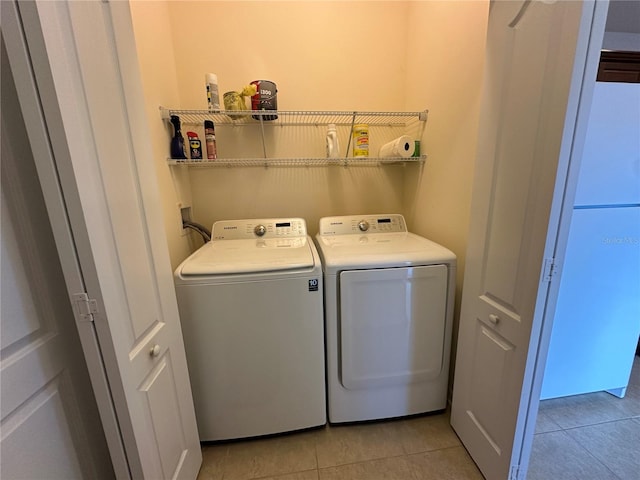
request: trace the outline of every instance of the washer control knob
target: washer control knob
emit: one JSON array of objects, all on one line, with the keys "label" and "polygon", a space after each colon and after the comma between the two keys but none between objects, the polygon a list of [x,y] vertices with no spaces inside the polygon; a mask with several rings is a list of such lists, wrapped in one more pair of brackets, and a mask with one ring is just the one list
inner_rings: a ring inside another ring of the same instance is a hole
[{"label": "washer control knob", "polygon": [[358,223],[358,227],[360,231],[365,232],[369,229],[369,224],[367,221],[363,220]]},{"label": "washer control knob", "polygon": [[254,230],[255,235],[262,237],[266,232],[266,228],[264,225],[260,224],[255,227]]}]

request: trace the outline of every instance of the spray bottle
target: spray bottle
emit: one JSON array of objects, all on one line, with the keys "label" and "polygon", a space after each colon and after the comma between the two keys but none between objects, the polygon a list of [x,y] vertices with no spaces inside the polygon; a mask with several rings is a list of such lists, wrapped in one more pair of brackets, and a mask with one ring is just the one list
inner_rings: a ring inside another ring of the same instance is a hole
[{"label": "spray bottle", "polygon": [[205,80],[207,97],[208,111],[219,111],[220,109],[219,93],[218,84],[218,79],[216,74],[210,73],[205,74]]},{"label": "spray bottle", "polygon": [[217,150],[215,132],[215,127],[213,121],[209,120],[204,120],[205,140],[208,160],[215,160],[217,157]]},{"label": "spray bottle", "polygon": [[171,117],[171,122],[173,125],[175,131],[174,136],[171,140],[170,149],[171,158],[176,159],[186,159],[184,147],[184,139],[181,132],[181,127],[180,120],[179,116],[173,115]]},{"label": "spray bottle", "polygon": [[189,142],[189,146],[190,156],[191,160],[200,161],[202,160],[202,153],[201,142],[198,137],[197,133],[188,130],[187,135]]}]

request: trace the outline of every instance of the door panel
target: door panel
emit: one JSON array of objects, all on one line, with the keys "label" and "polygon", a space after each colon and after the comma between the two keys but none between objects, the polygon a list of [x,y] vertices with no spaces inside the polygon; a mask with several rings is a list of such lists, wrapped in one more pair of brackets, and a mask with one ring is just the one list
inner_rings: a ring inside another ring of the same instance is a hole
[{"label": "door panel", "polygon": [[447,267],[443,265],[354,271],[341,272],[340,276],[341,380],[348,390],[428,381],[437,377],[442,371],[445,334],[445,320],[447,297]]},{"label": "door panel", "polygon": [[145,379],[139,391],[146,395],[153,423],[157,428],[155,437],[162,464],[163,478],[175,478],[179,474],[182,463],[188,453],[189,444],[186,440],[179,419],[175,414],[180,408],[180,396],[176,389],[176,381],[171,363],[171,358],[169,354],[161,357],[158,363]]},{"label": "door panel", "polygon": [[[109,22],[110,12],[88,1],[68,9],[74,25],[82,24],[83,28],[75,28],[76,46],[79,59],[82,64],[82,79],[88,102],[98,114],[91,117],[95,147],[105,161],[99,162],[99,173],[108,209],[108,221],[113,233],[114,250],[120,269],[119,276],[126,294],[126,308],[129,314],[131,331],[129,348],[133,351],[142,346],[151,330],[163,326],[155,273],[154,260],[145,218],[144,201],[141,183],[149,180],[140,178],[135,153],[128,144],[131,134],[122,103],[113,100],[122,97],[122,84],[119,78],[120,73],[117,52],[104,21]],[[89,29],[93,40],[89,44],[81,37]],[[96,51],[97,45],[102,49],[100,55]]]},{"label": "door panel", "polygon": [[3,31],[2,54],[1,163],[0,236],[1,294],[0,307],[0,395],[1,420],[0,427],[0,478],[15,479],[32,479],[113,478],[114,474],[83,357],[54,242],[27,137],[25,124],[17,101],[15,87],[5,48]]},{"label": "door panel", "polygon": [[478,319],[476,325],[475,340],[473,357],[478,361],[473,365],[472,382],[470,389],[471,396],[474,400],[474,407],[470,410],[469,415],[478,428],[486,437],[491,447],[495,450],[497,455],[501,455],[501,445],[506,444],[505,439],[500,429],[494,427],[499,424],[505,405],[505,398],[499,393],[507,390],[508,386],[505,382],[510,376],[515,348],[512,344]]},{"label": "door panel", "polygon": [[61,388],[58,377],[29,397],[27,401],[14,411],[11,416],[3,419],[2,455],[3,459],[1,472],[4,479],[80,479],[84,477],[80,458],[74,447],[74,436],[70,426],[73,420],[67,416],[64,407],[69,398]]},{"label": "door panel", "polygon": [[[0,471],[2,478],[109,478],[111,472],[108,454],[101,429],[91,430],[91,418],[84,418],[77,402],[81,394],[90,396],[91,392],[83,391],[86,387],[86,371],[83,376],[74,365],[81,360],[81,353],[69,343],[73,338],[63,337],[65,325],[74,328],[71,309],[67,306],[66,321],[59,316],[65,314],[59,299],[52,299],[45,282],[55,277],[55,272],[40,261],[32,238],[19,237],[6,206],[5,185],[3,181],[2,210],[2,338],[6,332],[11,332],[11,341],[5,344],[0,353],[2,439],[1,444],[2,466]],[[3,155],[3,168],[10,161]],[[87,428],[95,438],[88,439]]]},{"label": "door panel", "polygon": [[475,461],[487,479],[506,479],[509,475],[512,458],[520,453],[514,445],[530,337],[537,301],[545,298],[548,287],[541,274],[571,81],[573,65],[583,5],[578,2],[521,2],[493,2],[490,10],[484,92],[472,206],[472,217],[460,321],[451,423]]},{"label": "door panel", "polygon": [[[137,351],[149,341],[148,332],[164,327],[159,301],[158,285],[155,279],[154,258],[146,225],[143,194],[135,153],[131,151],[127,141],[131,135],[123,105],[113,100],[122,96],[122,85],[119,79],[120,73],[117,54],[104,22],[110,15],[107,9],[97,8],[89,2],[83,5],[75,6],[69,10],[73,24],[83,23],[83,28],[75,28],[79,60],[82,64],[82,80],[91,108],[99,113],[92,116],[95,146],[101,157],[110,160],[99,162],[99,174],[108,207],[108,220],[113,233],[114,252],[117,257],[122,285],[126,293],[126,308],[130,316],[130,350]],[[87,44],[81,37],[85,32],[90,29],[93,44]],[[96,44],[102,48],[101,56],[95,53]]]},{"label": "door panel", "polygon": [[[79,285],[98,306],[93,315],[95,330],[90,336],[81,336],[94,386],[108,378],[107,401],[117,415],[117,432],[108,405],[101,412],[103,420],[111,426],[109,438],[114,451],[124,445],[127,463],[118,462],[120,476],[128,474],[135,478],[195,478],[202,460],[173,284],[160,213],[154,166],[148,144],[133,139],[148,138],[128,3],[124,2],[18,2],[18,26],[25,31],[14,38],[18,44],[23,37],[27,44],[12,47],[17,51],[24,49],[29,60],[25,82],[36,82],[17,89],[22,104],[33,105],[35,94],[41,117],[33,119],[38,126],[46,122],[45,140],[30,137],[31,144],[44,143],[46,150],[35,158],[53,226],[65,225],[68,230],[55,238],[68,286]],[[83,329],[87,320],[76,310],[78,331]],[[64,210],[54,209],[63,196]],[[69,290],[66,298],[81,292]]]}]

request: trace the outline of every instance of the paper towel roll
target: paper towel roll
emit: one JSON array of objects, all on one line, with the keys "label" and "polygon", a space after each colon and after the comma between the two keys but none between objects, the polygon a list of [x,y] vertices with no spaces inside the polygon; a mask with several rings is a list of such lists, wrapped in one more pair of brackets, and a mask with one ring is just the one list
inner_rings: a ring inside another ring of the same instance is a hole
[{"label": "paper towel roll", "polygon": [[400,157],[407,158],[412,156],[415,148],[415,144],[411,137],[406,135],[404,135],[387,143],[380,148],[379,157],[383,158],[392,157]]}]

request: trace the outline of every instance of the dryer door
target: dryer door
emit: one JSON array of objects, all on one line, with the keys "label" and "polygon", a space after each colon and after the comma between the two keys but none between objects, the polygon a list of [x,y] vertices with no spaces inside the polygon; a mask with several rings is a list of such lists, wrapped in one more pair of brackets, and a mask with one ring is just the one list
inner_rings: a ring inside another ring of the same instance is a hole
[{"label": "dryer door", "polygon": [[351,390],[428,381],[438,377],[443,366],[448,270],[446,264],[416,267],[347,271],[340,273],[341,310],[340,315],[341,347],[341,381],[344,387]]}]

